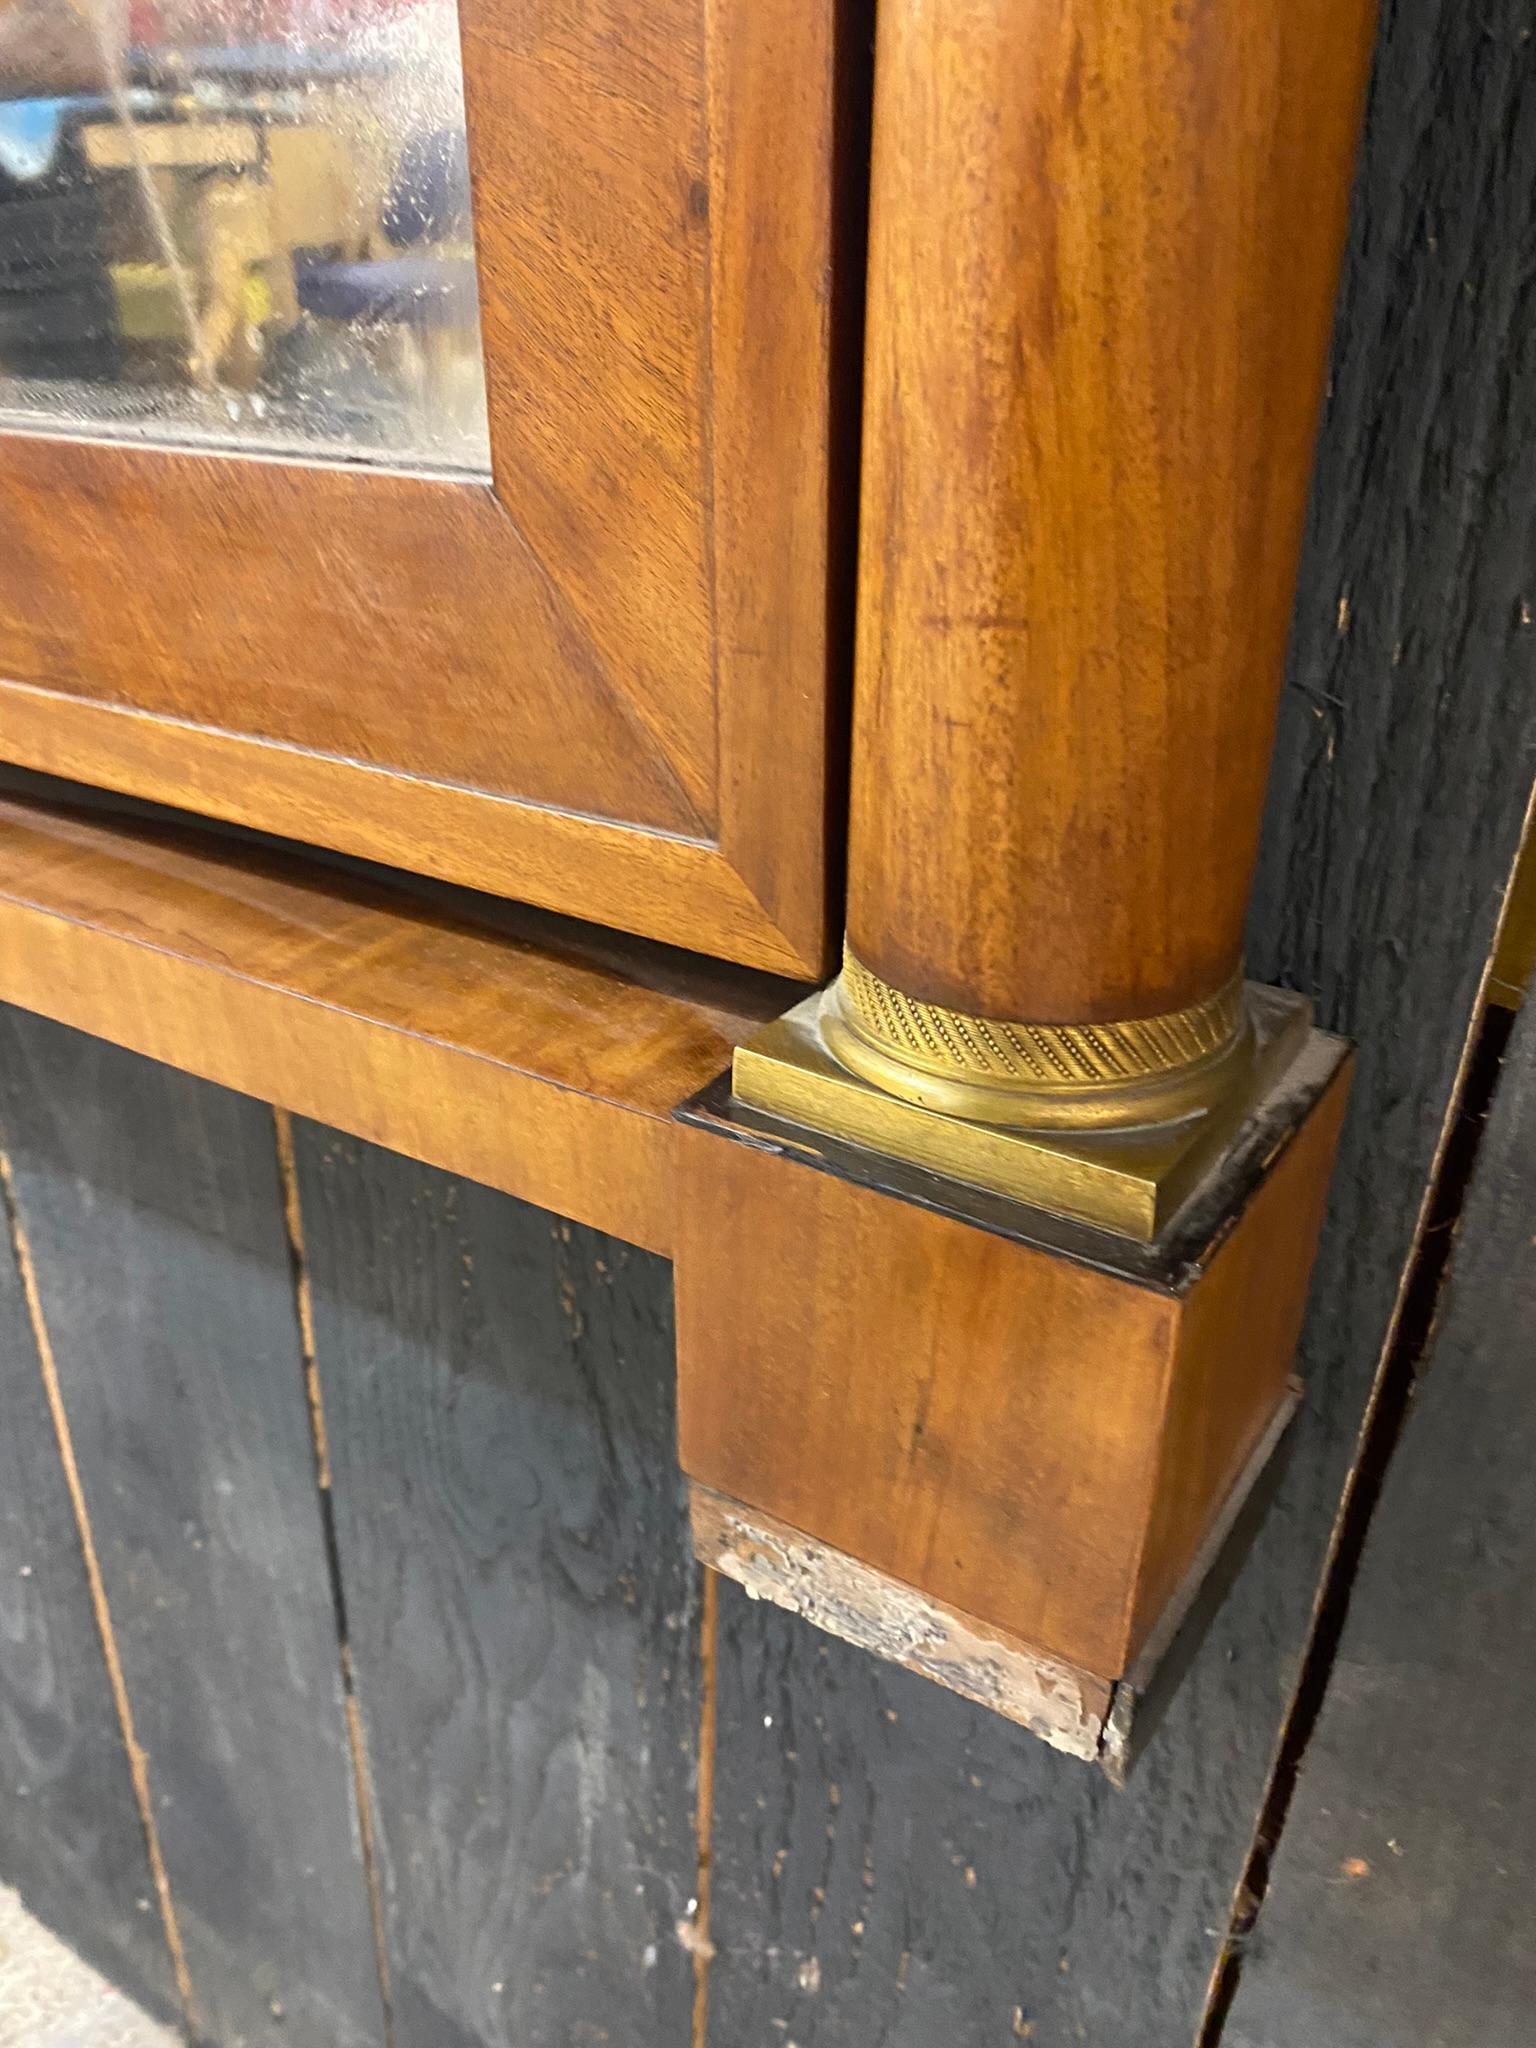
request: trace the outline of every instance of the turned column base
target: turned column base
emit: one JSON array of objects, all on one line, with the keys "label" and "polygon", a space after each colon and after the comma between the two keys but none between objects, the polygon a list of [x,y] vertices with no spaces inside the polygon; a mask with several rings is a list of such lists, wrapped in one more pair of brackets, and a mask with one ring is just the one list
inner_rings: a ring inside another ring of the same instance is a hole
[{"label": "turned column base", "polygon": [[[1173,1118],[1124,1128],[1024,1128],[998,1119],[1009,1092],[960,1096],[941,1074],[930,1088],[917,1066],[898,1067],[850,1015],[845,978],[768,1025],[735,1052],[732,1091],[740,1110],[820,1133],[963,1182],[1143,1241],[1157,1239],[1215,1170],[1236,1137],[1305,1057],[1311,1034],[1311,1005],[1299,995],[1249,982],[1224,1023],[1226,1035],[1204,1067],[1153,1084],[1163,1092],[1148,1096],[1148,1115],[1175,1105]],[[977,1120],[978,1103],[993,1119]],[[1184,1095],[1168,1092],[1181,1079]]]},{"label": "turned column base", "polygon": [[827,1048],[845,1066],[899,1099],[981,1123],[1033,1130],[1104,1131],[1179,1120],[1213,1106],[1226,1093],[1251,1046],[1251,1026],[1240,972],[1205,998],[1173,1011],[1129,1020],[1070,1024],[1034,1022],[962,1011],[916,998],[878,977],[845,945],[842,972],[821,1000],[820,1026]]}]

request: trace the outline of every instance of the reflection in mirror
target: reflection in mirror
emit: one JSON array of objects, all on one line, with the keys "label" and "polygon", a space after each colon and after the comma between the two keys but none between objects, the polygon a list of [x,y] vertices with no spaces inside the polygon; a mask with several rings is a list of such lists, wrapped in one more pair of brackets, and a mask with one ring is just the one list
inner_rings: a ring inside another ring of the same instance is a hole
[{"label": "reflection in mirror", "polygon": [[0,428],[486,473],[489,457],[455,0],[0,0]]}]

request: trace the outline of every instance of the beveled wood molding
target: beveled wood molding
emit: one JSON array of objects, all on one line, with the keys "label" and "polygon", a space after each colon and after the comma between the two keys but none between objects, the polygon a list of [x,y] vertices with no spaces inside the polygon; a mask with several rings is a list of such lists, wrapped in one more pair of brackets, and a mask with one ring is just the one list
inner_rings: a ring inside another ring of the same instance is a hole
[{"label": "beveled wood molding", "polygon": [[784,985],[518,907],[420,886],[204,829],[12,795],[0,797],[0,998],[176,1067],[471,1178],[656,1251],[671,1254],[675,1203],[673,1108],[722,1071],[735,1042],[783,1002]]},{"label": "beveled wood molding", "polygon": [[113,788],[134,799],[195,807],[216,818],[343,851],[454,883],[474,882],[514,900],[639,933],[773,973],[811,978],[825,966],[824,915],[819,878],[786,911],[786,930],[722,845],[662,832],[640,834],[620,823],[399,775],[386,769],[150,715],[128,707],[92,703],[0,678],[0,756],[40,774]]}]

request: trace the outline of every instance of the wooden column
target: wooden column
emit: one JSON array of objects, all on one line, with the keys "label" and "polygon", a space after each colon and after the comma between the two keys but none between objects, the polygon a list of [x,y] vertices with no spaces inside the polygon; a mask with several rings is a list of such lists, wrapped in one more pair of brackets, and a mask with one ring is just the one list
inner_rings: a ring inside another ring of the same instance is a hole
[{"label": "wooden column", "polygon": [[1123,1773],[1168,1648],[1225,1576],[1215,1560],[1249,1528],[1297,1393],[1289,1375],[1349,1077],[1346,1048],[1312,1028],[1305,997],[1243,982],[1241,949],[1323,379],[1368,47],[1370,0],[880,0],[877,49],[848,948],[840,978],[736,1049],[731,1081],[684,1112],[677,1282],[680,1439],[700,1557],[763,1596],[1014,1717],[1063,1749]]},{"label": "wooden column", "polygon": [[823,1022],[837,1057],[894,1093],[997,1123],[1145,1122],[1211,1100],[1244,1033],[1240,949],[1281,677],[1372,26],[1370,0],[882,0],[877,66],[847,968]]}]

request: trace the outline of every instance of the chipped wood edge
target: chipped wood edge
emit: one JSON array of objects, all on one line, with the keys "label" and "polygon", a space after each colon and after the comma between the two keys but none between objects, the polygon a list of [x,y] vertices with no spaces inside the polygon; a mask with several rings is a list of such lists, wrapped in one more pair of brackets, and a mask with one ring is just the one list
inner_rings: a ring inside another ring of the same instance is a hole
[{"label": "chipped wood edge", "polygon": [[1301,1381],[1292,1375],[1280,1401],[1213,1520],[1185,1576],[1164,1607],[1129,1671],[1115,1686],[1098,1761],[1114,1786],[1123,1790],[1136,1757],[1154,1732],[1199,1642],[1242,1565],[1278,1483],[1288,1434],[1304,1392]]},{"label": "chipped wood edge", "polygon": [[1185,1659],[1178,1651],[1199,1634],[1239,1566],[1268,1503],[1269,1481],[1303,1390],[1293,1378],[1206,1534],[1200,1550],[1129,1672],[1115,1681],[1071,1665],[948,1605],[773,1517],[691,1480],[690,1506],[694,1551],[701,1562],[739,1583],[751,1598],[768,1600],[846,1642],[916,1673],[1010,1719],[1065,1754],[1094,1763],[1121,1789],[1136,1755],[1158,1722],[1163,1695],[1176,1687]]},{"label": "chipped wood edge", "polygon": [[933,1681],[1012,1720],[1063,1753],[1088,1761],[1097,1760],[1115,1689],[1110,1681],[1059,1661],[772,1517],[691,1481],[690,1504],[694,1549],[700,1561],[738,1582],[752,1598],[765,1599],[854,1645]]}]

